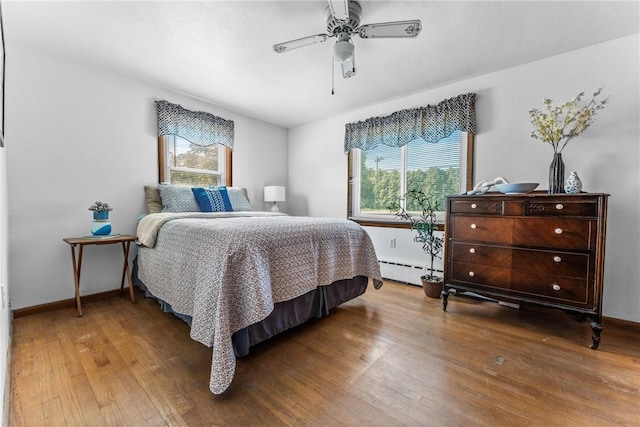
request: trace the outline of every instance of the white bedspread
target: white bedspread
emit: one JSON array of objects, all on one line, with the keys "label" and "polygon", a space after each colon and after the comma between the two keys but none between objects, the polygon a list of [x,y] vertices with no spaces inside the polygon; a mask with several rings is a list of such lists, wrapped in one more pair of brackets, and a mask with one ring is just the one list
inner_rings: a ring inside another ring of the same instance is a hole
[{"label": "white bedspread", "polygon": [[378,262],[372,242],[362,227],[350,220],[269,215],[261,215],[254,217],[239,214],[232,218],[220,216],[205,218],[198,214],[191,218],[181,213],[174,219],[168,219],[166,214],[151,214],[141,220],[138,230],[148,238],[145,221],[162,223],[153,248],[141,246],[138,254],[139,277],[154,295],[170,303],[175,311],[192,316],[191,338],[213,348],[210,384],[210,390],[217,395],[223,392],[230,386],[235,370],[235,357],[232,346],[231,337],[234,332],[266,318],[273,309],[274,303],[293,299],[320,286],[361,275],[372,278],[376,289],[382,285]]}]

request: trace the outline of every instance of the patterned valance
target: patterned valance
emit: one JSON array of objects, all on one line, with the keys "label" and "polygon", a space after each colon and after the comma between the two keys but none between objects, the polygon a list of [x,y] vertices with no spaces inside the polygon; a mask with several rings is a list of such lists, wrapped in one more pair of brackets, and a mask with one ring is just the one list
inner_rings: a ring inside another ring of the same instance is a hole
[{"label": "patterned valance", "polygon": [[346,124],[344,147],[345,153],[354,148],[359,148],[363,150],[372,150],[380,144],[396,147],[401,147],[416,139],[421,138],[427,142],[434,143],[448,136],[455,131],[476,133],[475,102],[476,93],[468,93],[441,102],[437,105],[399,111],[384,117],[373,117],[363,121]]},{"label": "patterned valance", "polygon": [[206,112],[185,110],[182,106],[164,100],[160,101],[156,101],[158,116],[158,136],[167,135],[176,135],[194,144],[205,146],[213,144],[221,144],[233,149],[234,137],[234,122],[230,120],[226,120]]}]

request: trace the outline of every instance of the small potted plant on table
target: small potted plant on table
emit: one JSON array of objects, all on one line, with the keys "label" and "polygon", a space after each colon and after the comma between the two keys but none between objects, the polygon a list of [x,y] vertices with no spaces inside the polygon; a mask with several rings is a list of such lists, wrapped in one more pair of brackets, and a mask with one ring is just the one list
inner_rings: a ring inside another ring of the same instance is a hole
[{"label": "small potted plant on table", "polygon": [[106,236],[110,235],[111,231],[111,223],[109,220],[109,213],[113,209],[106,203],[97,201],[92,205],[88,209],[93,212],[93,220],[91,230],[92,236]]},{"label": "small potted plant on table", "polygon": [[421,277],[423,288],[425,295],[434,298],[439,298],[443,288],[443,278],[435,274],[434,263],[435,258],[441,258],[441,254],[444,246],[444,239],[435,233],[439,228],[436,215],[439,209],[439,203],[431,199],[422,190],[411,190],[404,196],[407,206],[417,206],[422,212],[418,215],[413,215],[404,207],[397,204],[391,207],[397,217],[409,221],[411,228],[416,234],[414,238],[415,242],[422,243],[422,250],[430,256],[429,273]]}]

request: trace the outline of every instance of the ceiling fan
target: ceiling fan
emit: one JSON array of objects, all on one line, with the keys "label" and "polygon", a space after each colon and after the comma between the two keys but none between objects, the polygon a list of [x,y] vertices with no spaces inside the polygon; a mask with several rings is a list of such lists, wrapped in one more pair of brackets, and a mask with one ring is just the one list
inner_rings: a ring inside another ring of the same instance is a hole
[{"label": "ceiling fan", "polygon": [[343,78],[349,78],[356,74],[354,55],[354,46],[351,40],[351,36],[357,34],[363,39],[376,38],[416,38],[422,29],[420,20],[399,21],[360,25],[362,9],[359,2],[354,0],[328,0],[329,5],[325,10],[326,25],[327,33],[319,34],[305,37],[273,45],[273,50],[278,53],[282,53],[305,46],[325,42],[328,38],[336,37],[336,42],[333,49],[334,58],[341,63]]}]

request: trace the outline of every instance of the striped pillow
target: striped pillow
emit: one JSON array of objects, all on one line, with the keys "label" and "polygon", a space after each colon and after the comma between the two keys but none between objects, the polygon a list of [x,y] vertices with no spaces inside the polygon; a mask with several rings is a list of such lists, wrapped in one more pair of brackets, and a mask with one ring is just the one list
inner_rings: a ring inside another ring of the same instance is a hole
[{"label": "striped pillow", "polygon": [[208,189],[197,187],[191,189],[201,212],[224,212],[233,211],[233,210],[226,187],[219,187],[215,189]]}]

